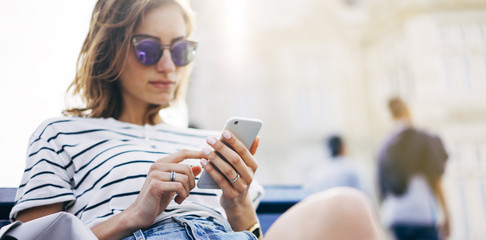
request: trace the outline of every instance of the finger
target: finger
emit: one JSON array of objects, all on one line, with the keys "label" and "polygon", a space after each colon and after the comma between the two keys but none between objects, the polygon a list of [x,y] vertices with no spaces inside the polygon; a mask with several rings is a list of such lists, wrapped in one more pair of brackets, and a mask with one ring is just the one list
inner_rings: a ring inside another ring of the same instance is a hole
[{"label": "finger", "polygon": [[257,136],[254,141],[250,149],[251,150],[249,150],[252,155],[255,155],[259,145],[260,142],[260,138],[261,137]]},{"label": "finger", "polygon": [[[157,195],[158,193],[161,197],[164,193],[168,193],[173,192],[177,194],[175,199],[174,200],[176,203],[181,204],[189,195],[189,193],[183,185],[182,183],[178,182],[158,182],[161,184],[152,184],[153,186],[157,185],[159,186],[156,192]],[[169,194],[170,197],[174,195],[170,194]]]},{"label": "finger", "polygon": [[[171,198],[172,194],[170,193],[176,193],[179,197],[179,203],[181,203],[184,199],[188,197],[190,192],[183,182],[177,181],[176,180],[172,181],[168,181],[165,179],[170,178],[170,173],[164,172],[151,172],[148,176],[149,185],[149,190],[155,197],[160,198],[167,196]],[[175,179],[180,178],[180,176],[186,176],[184,175],[177,175],[176,173]]]},{"label": "finger", "polygon": [[232,173],[224,173],[217,168],[210,162],[202,158],[201,163],[204,167],[206,171],[213,179],[223,191],[223,194],[226,196],[236,197],[240,193],[246,190],[251,182],[251,180],[247,182],[242,178],[240,174],[230,167]]},{"label": "finger", "polygon": [[158,179],[160,180],[169,182],[171,179],[171,172],[175,172],[175,181],[179,181],[179,182],[183,183],[187,190],[193,189],[195,186],[195,177],[192,170],[190,166],[185,164],[169,163],[165,163],[155,162],[151,167],[149,171],[149,175],[154,172],[159,172],[163,173],[162,178]]},{"label": "finger", "polygon": [[202,170],[201,166],[192,166],[191,169],[193,173],[193,176],[198,176],[202,171]]},{"label": "finger", "polygon": [[[209,150],[208,148],[204,148],[202,151],[206,154],[207,161],[211,167],[215,169],[217,173],[218,173],[223,177],[225,181],[229,181],[228,179],[236,175],[236,171],[222,156],[222,155],[214,151]],[[206,170],[207,166],[203,165]],[[202,163],[204,162],[201,159]]]},{"label": "finger", "polygon": [[199,159],[204,157],[205,156],[200,153],[202,152],[195,150],[183,149],[179,151],[157,160],[156,162],[173,163],[179,163],[187,159]]},{"label": "finger", "polygon": [[[254,172],[255,172],[257,168],[257,164],[253,156],[243,143],[231,132],[227,130],[225,130],[222,135],[225,142],[226,142],[234,149],[244,162],[246,166],[250,167],[250,169]],[[258,146],[258,142],[256,146],[257,148]]]},{"label": "finger", "polygon": [[194,180],[190,181],[188,175],[176,173],[175,172],[173,180],[171,176],[171,181],[167,183],[173,183],[178,184],[177,187],[182,187],[182,189],[177,189],[177,194],[174,200],[176,203],[180,204],[189,196],[190,192],[190,190],[194,188],[195,187]]},{"label": "finger", "polygon": [[209,162],[205,159],[201,159],[201,164],[204,168],[204,169],[213,179],[220,187],[223,190],[224,194],[232,196],[237,196],[238,192],[236,188],[234,188],[238,185],[236,183],[242,180],[236,180],[238,181],[233,184],[231,184],[224,175]]},{"label": "finger", "polygon": [[174,175],[172,177],[172,172],[160,171],[151,171],[147,177],[148,178],[149,178],[153,185],[154,184],[158,184],[158,182],[167,183],[176,182],[180,183],[185,190],[185,191],[189,191],[190,187],[188,185],[189,183],[184,181],[183,179],[188,177],[186,175],[178,174],[174,171]]},{"label": "finger", "polygon": [[[235,178],[238,172],[241,177],[247,181],[251,181],[253,175],[246,165],[244,161],[240,155],[221,141],[220,141],[213,137],[209,137],[207,141],[217,152],[211,151],[208,149],[202,150],[206,155],[206,157],[229,181]],[[244,146],[246,153],[246,155],[251,156]],[[238,141],[237,139],[233,137],[234,140]]]}]

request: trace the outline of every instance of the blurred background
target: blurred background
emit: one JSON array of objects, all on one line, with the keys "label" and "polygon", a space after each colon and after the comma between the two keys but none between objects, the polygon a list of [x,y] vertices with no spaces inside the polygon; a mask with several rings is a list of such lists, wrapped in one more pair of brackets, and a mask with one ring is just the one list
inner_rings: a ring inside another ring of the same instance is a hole
[{"label": "blurred background", "polygon": [[[256,175],[260,183],[268,185],[302,185],[312,167],[328,158],[323,140],[331,134],[339,133],[347,140],[348,154],[359,164],[376,199],[376,155],[379,147],[393,126],[386,107],[388,97],[399,95],[409,104],[415,124],[441,136],[450,155],[444,179],[444,187],[452,217],[452,239],[486,239],[486,120],[486,0],[248,0],[191,0],[197,15],[197,26],[193,39],[200,43],[186,103],[165,113],[171,117],[201,128],[220,130],[228,117],[237,115],[262,119],[261,143],[257,155],[260,167]],[[0,74],[0,106],[2,110],[0,128],[0,187],[17,187],[23,170],[26,146],[30,134],[45,118],[59,116],[64,106],[64,93],[74,76],[76,58],[87,30],[94,1],[24,0],[0,2]]]}]

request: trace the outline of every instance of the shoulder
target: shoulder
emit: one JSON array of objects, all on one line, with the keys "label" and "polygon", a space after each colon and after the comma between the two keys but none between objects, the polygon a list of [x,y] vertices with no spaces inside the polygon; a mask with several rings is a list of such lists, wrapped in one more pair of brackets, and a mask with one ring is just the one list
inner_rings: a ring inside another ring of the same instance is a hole
[{"label": "shoulder", "polygon": [[168,124],[160,124],[155,126],[155,127],[159,132],[163,132],[176,135],[188,137],[202,138],[206,138],[210,136],[217,136],[221,134],[221,133],[217,131],[204,129],[188,128],[180,127]]},{"label": "shoulder", "polygon": [[60,117],[50,118],[43,121],[36,129],[31,136],[31,141],[34,141],[35,139],[48,138],[60,133],[65,132],[70,132],[83,130],[96,128],[102,126],[110,126],[109,122],[114,119],[93,118],[81,117],[68,117]]},{"label": "shoulder", "polygon": [[442,147],[443,144],[441,139],[438,134],[428,131],[424,129],[416,129],[414,133],[416,136],[416,141],[421,141],[424,147],[425,146],[438,147]]},{"label": "shoulder", "polygon": [[439,135],[430,131],[425,130],[421,130],[421,132],[425,137],[429,139],[436,140],[440,141],[441,140]]}]

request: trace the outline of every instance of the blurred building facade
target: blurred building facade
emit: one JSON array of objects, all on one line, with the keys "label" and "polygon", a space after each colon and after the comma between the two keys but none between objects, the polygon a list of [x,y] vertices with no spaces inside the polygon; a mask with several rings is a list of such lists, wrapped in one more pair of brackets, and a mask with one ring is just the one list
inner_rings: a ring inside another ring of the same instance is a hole
[{"label": "blurred building facade", "polygon": [[261,118],[264,123],[261,133],[262,141],[257,156],[260,166],[256,177],[264,184],[302,184],[307,169],[317,162],[326,158],[322,141],[325,136],[337,132],[342,133],[348,141],[350,153],[367,170],[369,182],[374,182],[375,157],[378,146],[391,128],[391,121],[386,108],[386,101],[391,96],[400,94],[409,104],[416,124],[439,134],[444,140],[450,156],[444,180],[445,188],[452,215],[452,239],[486,239],[486,135],[486,1],[482,0],[344,0],[322,1],[316,0],[300,1],[278,0],[191,1],[199,17],[195,39],[201,42],[187,101],[190,122],[203,128],[220,129],[229,116],[236,115]]}]

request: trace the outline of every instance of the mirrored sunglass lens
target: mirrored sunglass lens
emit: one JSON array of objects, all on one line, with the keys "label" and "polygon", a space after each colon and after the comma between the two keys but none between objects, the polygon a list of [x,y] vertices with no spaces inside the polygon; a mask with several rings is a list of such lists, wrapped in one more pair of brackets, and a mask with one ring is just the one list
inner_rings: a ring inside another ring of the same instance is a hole
[{"label": "mirrored sunglass lens", "polygon": [[159,43],[153,40],[149,39],[145,39],[137,43],[136,47],[135,48],[135,52],[136,56],[140,63],[141,63],[148,66],[153,65],[160,59],[160,54],[161,52]]},{"label": "mirrored sunglass lens", "polygon": [[184,41],[180,41],[173,45],[171,51],[172,57],[175,65],[180,66],[184,66],[190,63],[194,57],[196,52],[194,47],[190,42]]}]

